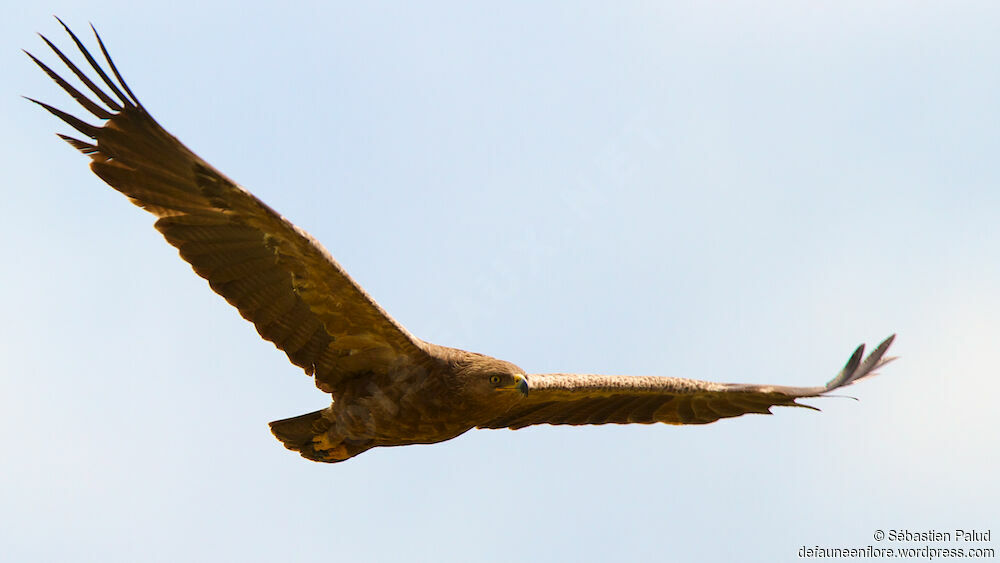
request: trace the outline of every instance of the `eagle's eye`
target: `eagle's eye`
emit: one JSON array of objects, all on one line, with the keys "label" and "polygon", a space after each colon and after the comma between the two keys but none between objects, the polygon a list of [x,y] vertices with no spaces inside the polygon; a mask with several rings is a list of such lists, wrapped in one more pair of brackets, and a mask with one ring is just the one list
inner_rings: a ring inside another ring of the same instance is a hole
[{"label": "eagle's eye", "polygon": [[489,379],[490,383],[494,385],[499,385],[501,382],[501,376],[497,375],[491,375]]}]

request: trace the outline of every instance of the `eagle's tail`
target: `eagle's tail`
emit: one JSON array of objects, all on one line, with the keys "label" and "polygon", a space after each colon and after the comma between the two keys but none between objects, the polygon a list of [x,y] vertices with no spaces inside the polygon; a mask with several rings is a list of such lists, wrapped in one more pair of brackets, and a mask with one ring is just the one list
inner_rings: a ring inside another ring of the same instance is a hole
[{"label": "eagle's tail", "polygon": [[310,413],[269,423],[272,433],[286,448],[298,452],[302,457],[315,461],[333,463],[346,460],[371,448],[374,444],[369,442],[357,443],[352,440],[340,440],[335,442],[328,432],[334,424],[324,416],[325,409]]}]

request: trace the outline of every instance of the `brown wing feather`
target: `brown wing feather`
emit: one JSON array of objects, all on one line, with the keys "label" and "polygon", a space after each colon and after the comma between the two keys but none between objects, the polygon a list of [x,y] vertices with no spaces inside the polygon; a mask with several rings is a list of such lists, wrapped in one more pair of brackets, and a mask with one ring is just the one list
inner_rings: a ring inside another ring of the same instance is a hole
[{"label": "brown wing feather", "polygon": [[259,333],[287,354],[292,363],[315,375],[317,387],[332,392],[344,379],[426,359],[426,345],[399,325],[356,283],[317,241],[208,164],[163,129],[144,109],[121,78],[98,35],[97,40],[120,89],[67,27],[66,29],[93,69],[118,101],[103,91],[46,38],[45,42],[94,95],[110,109],[84,95],[29,53],[29,57],[96,118],[108,120],[103,127],[94,126],[44,103],[34,101],[97,143],[93,144],[60,135],[65,140],[92,159],[91,170],[134,203],[158,217],[155,226],[205,280],[257,328]]},{"label": "brown wing feather", "polygon": [[721,419],[751,413],[769,414],[772,406],[812,407],[798,403],[797,399],[822,395],[876,374],[876,370],[895,358],[884,356],[896,335],[886,339],[862,361],[864,344],[857,348],[841,372],[824,387],[793,387],[766,385],[719,383],[679,378],[582,375],[566,374],[529,375],[529,397],[502,416],[480,425],[481,428],[509,428],[516,429],[538,424],[568,425],[630,423],[706,424]]}]

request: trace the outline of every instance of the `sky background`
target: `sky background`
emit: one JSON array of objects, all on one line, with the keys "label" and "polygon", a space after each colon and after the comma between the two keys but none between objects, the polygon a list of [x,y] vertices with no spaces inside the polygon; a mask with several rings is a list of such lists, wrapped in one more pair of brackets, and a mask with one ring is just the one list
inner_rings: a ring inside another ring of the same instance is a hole
[{"label": "sky background", "polygon": [[[755,2],[545,3],[303,3],[187,2],[6,3],[0,23],[0,130],[4,131],[0,351],[0,547],[8,561],[547,561],[558,560],[793,561],[800,547],[921,547],[873,540],[874,530],[987,529],[1000,536],[997,392],[1000,386],[1000,8],[996,2]],[[18,97],[28,95],[85,114],[19,51],[23,47],[60,68],[35,31],[73,51],[53,12],[84,36],[94,21],[130,86],[160,123],[198,153],[317,238],[390,313],[420,338],[512,360],[528,371],[680,376],[725,381],[818,386],[836,374],[856,345],[898,333],[895,362],[841,399],[813,400],[824,412],[788,409],[701,426],[536,427],[517,431],[474,431],[445,444],[375,449],[337,466],[307,462],[274,441],[265,423],[322,408],[328,397],[199,279],[151,227],[153,219],[88,172],[86,159],[53,136],[70,128]]]}]

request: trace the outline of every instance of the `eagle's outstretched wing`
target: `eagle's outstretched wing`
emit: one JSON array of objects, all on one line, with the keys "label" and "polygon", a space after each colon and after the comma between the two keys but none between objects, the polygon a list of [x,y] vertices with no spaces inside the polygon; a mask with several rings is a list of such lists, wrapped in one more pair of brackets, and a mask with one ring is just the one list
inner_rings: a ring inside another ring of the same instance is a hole
[{"label": "eagle's outstretched wing", "polygon": [[797,402],[796,399],[819,396],[876,374],[877,369],[895,358],[884,356],[894,339],[895,335],[886,339],[863,360],[864,344],[857,348],[841,372],[823,387],[796,387],[750,384],[718,383],[680,378],[582,375],[566,374],[528,375],[529,396],[509,412],[480,426],[484,428],[509,428],[516,429],[539,424],[562,424],[575,425],[615,423],[619,424],[634,423],[702,424],[750,413],[770,414],[771,406],[793,406],[815,408]]},{"label": "eagle's outstretched wing", "polygon": [[154,226],[213,288],[255,325],[260,335],[286,353],[292,362],[314,376],[318,388],[332,392],[342,380],[361,374],[387,371],[396,365],[426,361],[426,345],[390,317],[343,269],[318,242],[186,148],[151,117],[120,76],[98,35],[97,42],[117,83],[106,72],[71,31],[63,25],[95,73],[111,93],[98,86],[43,35],[43,39],[99,102],[89,98],[28,52],[33,61],[94,116],[107,122],[100,128],[41,102],[31,99],[95,142],[59,136],[92,159],[91,169],[107,183],[158,218]]}]

